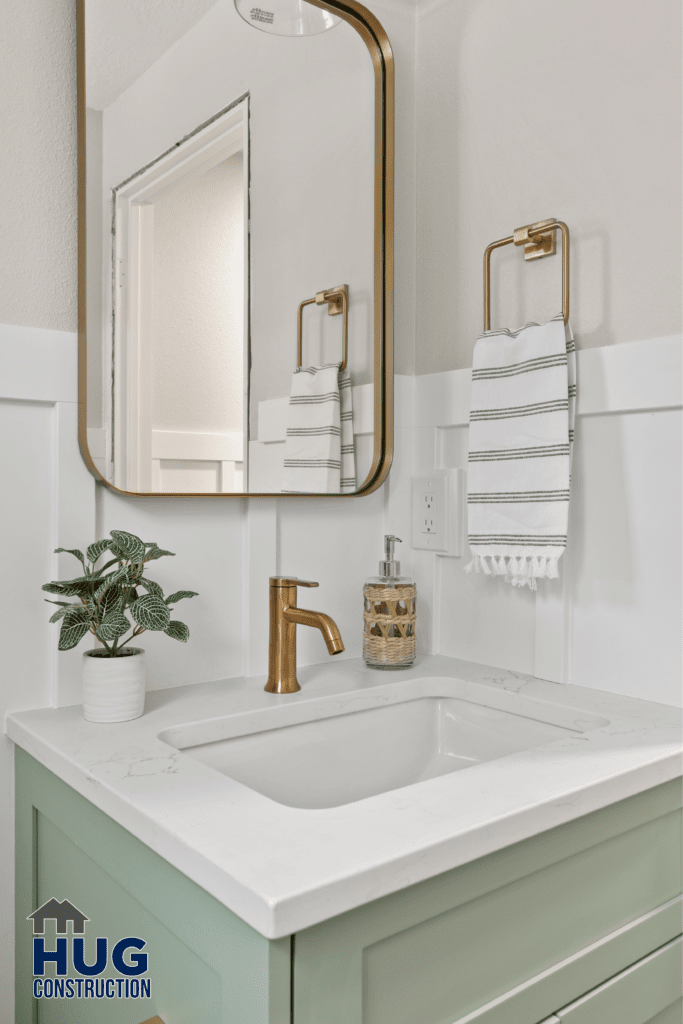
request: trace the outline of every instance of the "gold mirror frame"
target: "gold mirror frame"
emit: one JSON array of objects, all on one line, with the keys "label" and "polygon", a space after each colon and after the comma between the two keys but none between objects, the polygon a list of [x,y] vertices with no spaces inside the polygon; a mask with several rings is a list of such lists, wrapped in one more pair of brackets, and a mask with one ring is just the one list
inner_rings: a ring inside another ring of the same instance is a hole
[{"label": "gold mirror frame", "polygon": [[137,497],[216,497],[235,498],[264,497],[356,497],[374,492],[387,477],[393,459],[393,317],[394,283],[394,62],[389,40],[381,24],[369,10],[354,0],[307,0],[313,5],[334,13],[353,27],[364,40],[372,59],[375,87],[374,257],[374,443],[372,464],[368,476],[358,490],[346,495],[263,493],[134,492],[117,488],[103,477],[94,465],[87,443],[86,227],[85,44],[85,0],[77,0],[77,93],[78,163],[78,439],[80,451],[87,467],[97,481],[116,493]]}]

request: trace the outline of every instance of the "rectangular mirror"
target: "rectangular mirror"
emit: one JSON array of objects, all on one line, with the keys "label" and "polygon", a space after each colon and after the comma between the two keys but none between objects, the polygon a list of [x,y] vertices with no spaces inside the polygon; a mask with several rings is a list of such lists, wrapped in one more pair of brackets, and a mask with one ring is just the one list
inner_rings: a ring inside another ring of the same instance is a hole
[{"label": "rectangular mirror", "polygon": [[392,457],[393,283],[393,60],[388,40],[374,16],[355,1],[269,0],[263,9],[246,0],[175,0],[159,5],[79,0],[79,443],[88,468],[108,487],[131,494],[364,494],[376,489],[387,475]]}]

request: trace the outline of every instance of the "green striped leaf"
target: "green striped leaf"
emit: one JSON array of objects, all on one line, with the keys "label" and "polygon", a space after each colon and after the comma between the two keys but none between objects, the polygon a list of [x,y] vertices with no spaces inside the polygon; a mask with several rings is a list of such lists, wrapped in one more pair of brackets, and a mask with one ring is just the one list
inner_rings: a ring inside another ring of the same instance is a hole
[{"label": "green striped leaf", "polygon": [[61,607],[50,617],[49,621],[52,623],[59,621],[62,617],[68,613],[69,609],[74,607],[73,603]]},{"label": "green striped leaf", "polygon": [[114,612],[105,616],[97,629],[96,634],[101,641],[112,642],[125,634],[131,628],[131,624],[127,618],[119,612]]},{"label": "green striped leaf", "polygon": [[164,601],[154,594],[145,594],[132,603],[129,608],[131,615],[137,624],[148,630],[165,630],[171,620],[169,610]]},{"label": "green striped leaf", "polygon": [[109,538],[100,540],[93,543],[88,547],[86,552],[88,560],[93,564],[99,558],[102,553],[110,547],[111,542]]},{"label": "green striped leaf", "polygon": [[63,623],[60,632],[58,647],[59,650],[69,650],[77,645],[89,629],[89,617],[86,609],[81,606],[75,606],[72,610],[68,610],[63,619]]},{"label": "green striped leaf", "polygon": [[66,618],[69,623],[74,623],[84,621],[89,623],[90,617],[89,612],[85,606],[79,603],[71,605],[71,607],[67,609]]},{"label": "green striped leaf", "polygon": [[144,588],[149,592],[163,599],[163,590],[160,585],[153,581],[145,578],[141,578],[138,585]]},{"label": "green striped leaf", "polygon": [[160,549],[156,544],[145,553],[145,561],[154,560],[164,556],[175,556],[174,553],[169,551]]},{"label": "green striped leaf", "polygon": [[187,642],[190,634],[189,629],[187,625],[177,620],[171,620],[163,631],[171,637],[182,642]]},{"label": "green striped leaf", "polygon": [[117,549],[122,552],[126,559],[134,563],[141,563],[145,557],[145,546],[141,539],[135,535],[124,531],[112,530],[111,535]]},{"label": "green striped leaf", "polygon": [[174,593],[165,599],[165,603],[169,605],[173,604],[182,599],[198,596],[198,592],[194,592],[186,590],[182,590]]},{"label": "green striped leaf", "polygon": [[115,612],[122,613],[125,595],[124,586],[120,584],[115,584],[104,591],[98,603],[99,611],[99,617],[102,618]]},{"label": "green striped leaf", "polygon": [[76,557],[83,565],[85,569],[84,557],[82,553],[79,549],[67,549],[60,547],[56,549],[54,553],[70,553]]},{"label": "green striped leaf", "polygon": [[41,586],[44,591],[63,596],[76,596],[87,595],[91,593],[92,579],[88,575],[74,580],[61,582],[55,581]]},{"label": "green striped leaf", "polygon": [[132,582],[129,566],[122,566],[120,569],[103,578],[95,593],[96,599],[101,602],[102,597],[107,590],[118,584],[124,585]]},{"label": "green striped leaf", "polygon": [[84,622],[71,625],[64,623],[60,632],[58,650],[63,651],[69,650],[76,646],[88,631],[88,624]]}]

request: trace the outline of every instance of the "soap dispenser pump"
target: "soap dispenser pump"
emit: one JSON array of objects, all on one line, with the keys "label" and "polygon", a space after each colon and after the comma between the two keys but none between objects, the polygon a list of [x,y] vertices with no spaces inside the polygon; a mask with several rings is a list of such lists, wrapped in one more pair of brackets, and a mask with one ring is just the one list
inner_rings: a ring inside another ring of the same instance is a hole
[{"label": "soap dispenser pump", "polygon": [[401,543],[401,539],[393,535],[385,535],[385,558],[379,562],[379,575],[367,579],[364,586],[364,622],[363,655],[367,665],[374,668],[388,669],[408,667],[413,664],[415,655],[416,589],[413,579],[400,575],[400,562],[395,559],[394,546],[396,542]]}]

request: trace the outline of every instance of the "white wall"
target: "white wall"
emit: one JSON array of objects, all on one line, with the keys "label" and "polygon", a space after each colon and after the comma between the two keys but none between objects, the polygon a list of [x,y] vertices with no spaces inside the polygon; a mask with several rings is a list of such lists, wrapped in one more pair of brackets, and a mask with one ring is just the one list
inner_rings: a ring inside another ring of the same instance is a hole
[{"label": "white wall", "polygon": [[[552,216],[566,221],[572,234],[572,325],[579,348],[601,346],[673,334],[681,331],[680,285],[681,277],[681,8],[678,0],[652,0],[646,3],[617,0],[514,0],[418,0],[417,46],[418,204],[418,374],[470,366],[473,344],[482,330],[482,257],[487,244],[510,235],[516,227]],[[492,325],[514,328],[532,320],[542,322],[560,311],[560,257],[526,263],[515,246],[493,253]]]},{"label": "white wall", "polygon": [[74,102],[76,74],[76,9],[71,0],[56,0],[48,5],[35,0],[26,3],[10,2],[0,6],[0,37],[3,52],[0,62],[0,121],[4,138],[0,169],[2,185],[2,225],[3,243],[0,247],[0,323],[21,324],[60,330],[75,330],[77,314],[76,259],[77,182],[74,172],[76,164],[76,112]]}]

